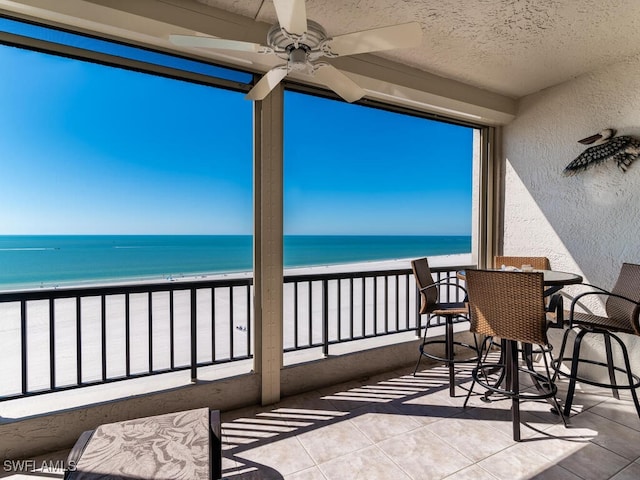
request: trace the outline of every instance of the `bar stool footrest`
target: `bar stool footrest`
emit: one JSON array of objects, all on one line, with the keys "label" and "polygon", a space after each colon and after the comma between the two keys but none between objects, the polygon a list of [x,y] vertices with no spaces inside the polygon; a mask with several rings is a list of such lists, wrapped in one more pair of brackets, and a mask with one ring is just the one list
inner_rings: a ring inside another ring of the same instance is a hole
[{"label": "bar stool footrest", "polygon": [[[631,385],[629,383],[612,385],[611,383],[603,383],[592,380],[576,375],[574,379],[578,382],[583,383],[602,388],[609,389],[629,390],[633,389],[640,388],[640,376],[639,376],[631,372],[630,376],[634,379],[635,383]],[[560,365],[566,363],[570,365],[573,360],[573,357],[564,357],[559,359],[554,359],[551,364],[552,368],[557,372],[557,374],[566,378],[570,378],[571,377],[570,373],[565,372],[560,369]],[[586,363],[608,369],[609,365],[606,363],[589,359],[579,358],[577,363]],[[618,366],[611,367],[616,371],[625,375],[629,375],[626,369]]]},{"label": "bar stool footrest", "polygon": [[[486,370],[491,370],[492,375],[497,370],[502,370],[506,368],[505,364],[488,363],[482,364],[472,370],[472,375],[474,379],[480,386],[493,393],[501,394],[510,399],[527,400],[540,400],[555,397],[557,393],[557,386],[548,378],[544,375],[526,368],[518,367],[518,372],[527,374],[539,382],[541,386],[545,387],[545,391],[536,393],[520,392],[517,394],[511,391],[493,385],[480,376],[480,372]],[[498,378],[502,379],[504,375],[500,374]]]},{"label": "bar stool footrest", "polygon": [[458,341],[452,341],[453,345],[463,348],[471,350],[477,355],[471,358],[451,359],[425,351],[425,347],[430,345],[439,344],[446,345],[446,340],[431,340],[424,342],[418,347],[421,355],[430,359],[447,364],[466,363],[470,363],[477,362],[479,354],[477,349],[475,346]]}]

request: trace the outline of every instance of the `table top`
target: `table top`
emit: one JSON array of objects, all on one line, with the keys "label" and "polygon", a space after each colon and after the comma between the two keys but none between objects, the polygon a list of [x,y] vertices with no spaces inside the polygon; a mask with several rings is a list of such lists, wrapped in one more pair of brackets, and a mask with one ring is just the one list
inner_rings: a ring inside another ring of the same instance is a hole
[{"label": "table top", "polygon": [[549,270],[534,270],[534,272],[538,271],[543,273],[544,281],[544,285],[555,286],[561,286],[567,285],[578,284],[583,281],[583,277],[580,275],[568,272]]},{"label": "table top", "polygon": [[[542,270],[534,269],[533,272],[538,272],[543,273],[544,284],[547,286],[563,286],[581,283],[583,281],[583,277],[577,274],[567,272],[552,270]],[[464,279],[465,277],[465,273],[463,269],[457,273],[459,278]],[[519,269],[515,269],[511,270],[504,270],[507,271],[512,271],[519,272]],[[493,270],[501,271],[500,269],[488,269]]]}]

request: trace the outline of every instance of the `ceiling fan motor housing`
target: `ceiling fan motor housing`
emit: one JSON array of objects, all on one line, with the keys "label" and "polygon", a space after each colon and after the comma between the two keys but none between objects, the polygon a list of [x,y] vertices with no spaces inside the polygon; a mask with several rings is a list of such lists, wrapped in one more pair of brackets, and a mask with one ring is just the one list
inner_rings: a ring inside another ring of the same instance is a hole
[{"label": "ceiling fan motor housing", "polygon": [[307,20],[307,30],[304,34],[300,35],[291,34],[277,24],[272,26],[268,32],[267,37],[267,44],[271,47],[278,53],[288,53],[300,48],[304,49],[307,52],[317,52],[321,50],[322,46],[329,38],[324,28],[319,24],[311,20]]}]

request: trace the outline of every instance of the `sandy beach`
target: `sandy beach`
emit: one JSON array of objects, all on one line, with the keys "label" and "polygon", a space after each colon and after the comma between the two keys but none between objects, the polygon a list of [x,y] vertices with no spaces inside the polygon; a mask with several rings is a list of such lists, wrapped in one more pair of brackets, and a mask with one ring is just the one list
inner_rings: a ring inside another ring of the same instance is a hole
[{"label": "sandy beach", "polygon": [[[133,294],[130,298],[130,370],[131,374],[148,372],[150,358],[155,370],[170,369],[172,353],[174,366],[188,366],[190,361],[190,290],[180,290],[173,294],[173,351],[171,347],[170,296],[169,291],[153,293],[150,303],[148,294]],[[404,277],[389,277],[388,282],[378,281],[373,294],[373,280],[354,279],[352,288],[347,280],[329,282],[328,291],[329,338],[347,337],[393,329],[398,321],[401,329],[407,320],[415,326],[415,309],[403,307],[408,287],[411,306],[415,300],[415,285]],[[199,363],[245,355],[249,352],[251,314],[248,310],[252,290],[247,286],[198,290],[197,296],[197,355]],[[301,347],[322,340],[322,282],[298,284],[298,328],[294,330],[294,283],[284,285],[284,348],[294,347],[296,337]],[[33,390],[49,387],[50,365],[49,303],[45,300],[27,302],[28,389]],[[0,368],[0,396],[19,393],[21,386],[21,359],[20,308],[18,303],[0,304],[0,347],[4,353]],[[77,380],[76,359],[77,330],[76,325],[76,300],[72,298],[55,300],[55,360],[56,382],[58,386],[75,384]],[[82,379],[86,382],[102,379],[102,330],[100,297],[84,297],[81,302]],[[126,350],[125,295],[107,296],[105,303],[105,331],[107,378],[114,378],[126,374]],[[289,275],[406,269],[410,268],[410,258],[385,261],[286,269],[284,275]],[[250,278],[251,272],[222,274],[203,274],[160,280],[173,283],[186,283],[195,280]],[[471,263],[471,254],[430,257],[431,267],[467,265]],[[114,285],[153,283],[160,281],[149,279],[144,281],[108,283]],[[150,326],[152,331],[151,353],[148,339]],[[376,300],[376,315],[374,320],[374,296]],[[348,320],[352,315],[354,319],[352,328]],[[313,300],[309,308],[309,294]],[[362,288],[366,290],[363,301]]]}]

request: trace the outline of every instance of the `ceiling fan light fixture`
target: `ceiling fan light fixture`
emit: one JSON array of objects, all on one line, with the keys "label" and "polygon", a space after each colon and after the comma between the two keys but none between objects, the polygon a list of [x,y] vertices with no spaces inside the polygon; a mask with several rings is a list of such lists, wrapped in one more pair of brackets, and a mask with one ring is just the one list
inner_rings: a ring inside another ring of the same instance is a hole
[{"label": "ceiling fan light fixture", "polygon": [[308,70],[309,66],[309,57],[308,50],[302,46],[303,47],[294,48],[289,52],[288,67],[289,71],[304,71]]}]

